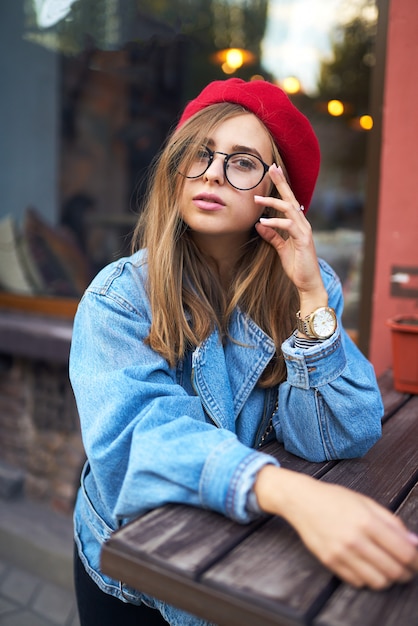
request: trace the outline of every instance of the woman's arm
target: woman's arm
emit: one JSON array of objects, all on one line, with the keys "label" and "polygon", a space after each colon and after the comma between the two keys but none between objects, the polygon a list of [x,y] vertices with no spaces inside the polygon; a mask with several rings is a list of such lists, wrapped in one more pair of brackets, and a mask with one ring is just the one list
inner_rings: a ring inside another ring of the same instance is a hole
[{"label": "woman's arm", "polygon": [[266,466],[259,472],[255,485],[255,492],[260,508],[265,512],[281,516],[293,526],[309,550],[328,568],[345,581],[357,587],[368,586],[374,589],[382,589],[396,582],[408,582],[418,570],[418,536],[408,531],[400,519],[372,500],[358,493],[336,485],[322,483],[308,476],[273,466]]},{"label": "woman's arm", "polygon": [[[295,347],[293,336],[281,346],[287,367],[287,379],[279,388],[279,407],[273,422],[278,440],[283,442],[286,448],[295,454],[313,461],[361,456],[374,444],[381,434],[381,420],[383,409],[379,391],[372,367],[343,330],[341,323],[343,300],[340,282],[330,268],[317,259],[311,227],[286,180],[282,169],[272,165],[268,173],[279,194],[280,198],[255,196],[255,201],[277,211],[279,216],[261,220],[256,226],[257,232],[277,251],[284,270],[297,289],[299,294],[301,317],[310,314],[318,307],[328,305],[336,310],[339,324],[335,333],[322,343],[306,350]],[[288,236],[282,237],[280,231],[285,231]]]},{"label": "woman's arm", "polygon": [[341,325],[343,302],[341,283],[333,270],[324,262],[320,261],[321,274],[328,293],[329,305],[336,310],[339,325],[336,332],[331,338],[308,349],[296,348],[293,336],[283,343],[282,348],[287,368],[287,379],[279,388],[279,409],[274,418],[274,425],[278,439],[284,442],[285,447],[294,454],[315,461],[362,456],[381,437],[381,420],[383,413],[383,404],[374,371],[372,366],[348,336]]}]

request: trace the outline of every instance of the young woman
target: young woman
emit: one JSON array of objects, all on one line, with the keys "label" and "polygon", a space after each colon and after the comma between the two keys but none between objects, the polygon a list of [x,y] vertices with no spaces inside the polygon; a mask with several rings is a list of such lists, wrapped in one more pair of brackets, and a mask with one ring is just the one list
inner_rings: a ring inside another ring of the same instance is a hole
[{"label": "young woman", "polygon": [[275,459],[257,450],[269,437],[276,437],[290,452],[313,461],[362,456],[381,435],[382,404],[372,367],[348,337],[341,325],[342,285],[330,267],[316,256],[310,225],[305,216],[319,170],[319,148],[310,124],[279,88],[267,82],[232,79],[211,83],[187,106],[153,169],[146,205],[136,231],[136,252],[102,270],[84,294],[75,320],[70,369],[88,459],[75,509],[76,584],[81,624],[153,624],[198,625],[203,621],[105,577],[99,567],[100,547],[116,528],[146,511],[172,501],[213,509],[243,523],[263,513],[280,515],[293,525],[308,548],[339,577],[354,585],[381,589],[396,581],[408,581],[418,569],[417,539],[397,518],[365,496],[281,468]]}]

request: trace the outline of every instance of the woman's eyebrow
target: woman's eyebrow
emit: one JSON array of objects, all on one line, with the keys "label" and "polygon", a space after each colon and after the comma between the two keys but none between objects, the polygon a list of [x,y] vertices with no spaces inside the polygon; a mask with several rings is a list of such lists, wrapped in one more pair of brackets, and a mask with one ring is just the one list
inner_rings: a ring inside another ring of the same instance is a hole
[{"label": "woman's eyebrow", "polygon": [[[237,144],[236,144],[231,147],[231,149],[230,153],[236,153],[234,152],[243,153],[248,153],[253,154],[257,156],[261,159],[262,159],[261,155],[258,150],[253,147]],[[215,144],[213,140],[208,138],[206,139],[205,139],[203,143],[209,147],[213,148]]]},{"label": "woman's eyebrow", "polygon": [[261,158],[261,156],[258,150],[253,147],[246,146],[242,145],[237,145],[237,144],[233,146],[232,147],[232,151],[235,152],[239,152],[250,153],[256,155],[260,158]]}]

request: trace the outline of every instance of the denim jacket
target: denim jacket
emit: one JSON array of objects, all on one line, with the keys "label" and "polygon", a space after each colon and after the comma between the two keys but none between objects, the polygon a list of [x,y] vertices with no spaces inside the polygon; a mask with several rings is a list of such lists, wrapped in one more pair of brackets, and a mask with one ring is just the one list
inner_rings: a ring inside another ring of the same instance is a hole
[{"label": "denim jacket", "polygon": [[[100,572],[100,548],[115,529],[146,511],[170,502],[179,502],[211,509],[245,524],[253,517],[246,502],[257,472],[267,463],[277,464],[275,459],[257,450],[272,420],[272,434],[292,453],[313,461],[362,456],[381,435],[382,404],[373,369],[339,324],[333,337],[308,349],[295,348],[293,335],[281,346],[287,367],[287,380],[274,389],[262,389],[256,384],[275,352],[274,342],[245,314],[237,308],[231,319],[230,334],[233,339],[222,343],[216,330],[173,368],[144,342],[149,332],[151,312],[145,285],[147,270],[146,253],[141,251],[113,263],[99,273],[82,298],[75,318],[70,360],[70,374],[80,417],[83,441],[88,459],[83,473],[74,513],[75,537],[80,556],[88,572],[103,591],[134,603],[144,602],[160,610],[167,621],[176,626],[197,625],[205,622],[112,580]],[[340,320],[343,304],[341,284],[333,270],[320,260],[321,272],[330,303]]]}]

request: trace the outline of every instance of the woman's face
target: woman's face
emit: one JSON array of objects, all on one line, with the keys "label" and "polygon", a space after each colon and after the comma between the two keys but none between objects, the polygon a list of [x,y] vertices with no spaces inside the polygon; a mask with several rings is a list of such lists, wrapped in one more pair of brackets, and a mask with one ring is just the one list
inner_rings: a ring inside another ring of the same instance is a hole
[{"label": "woman's face", "polygon": [[[216,153],[211,164],[204,174],[196,178],[185,178],[180,200],[180,212],[183,220],[189,227],[193,238],[198,242],[204,243],[215,237],[225,243],[225,237],[233,244],[242,245],[253,232],[253,228],[262,213],[262,207],[254,203],[254,195],[270,195],[271,181],[268,172],[256,187],[245,191],[234,188],[225,177],[224,166],[224,156]],[[211,150],[229,154],[236,152],[259,156],[269,166],[272,162],[272,149],[270,136],[257,117],[250,113],[244,113],[221,123],[203,143]]]}]

